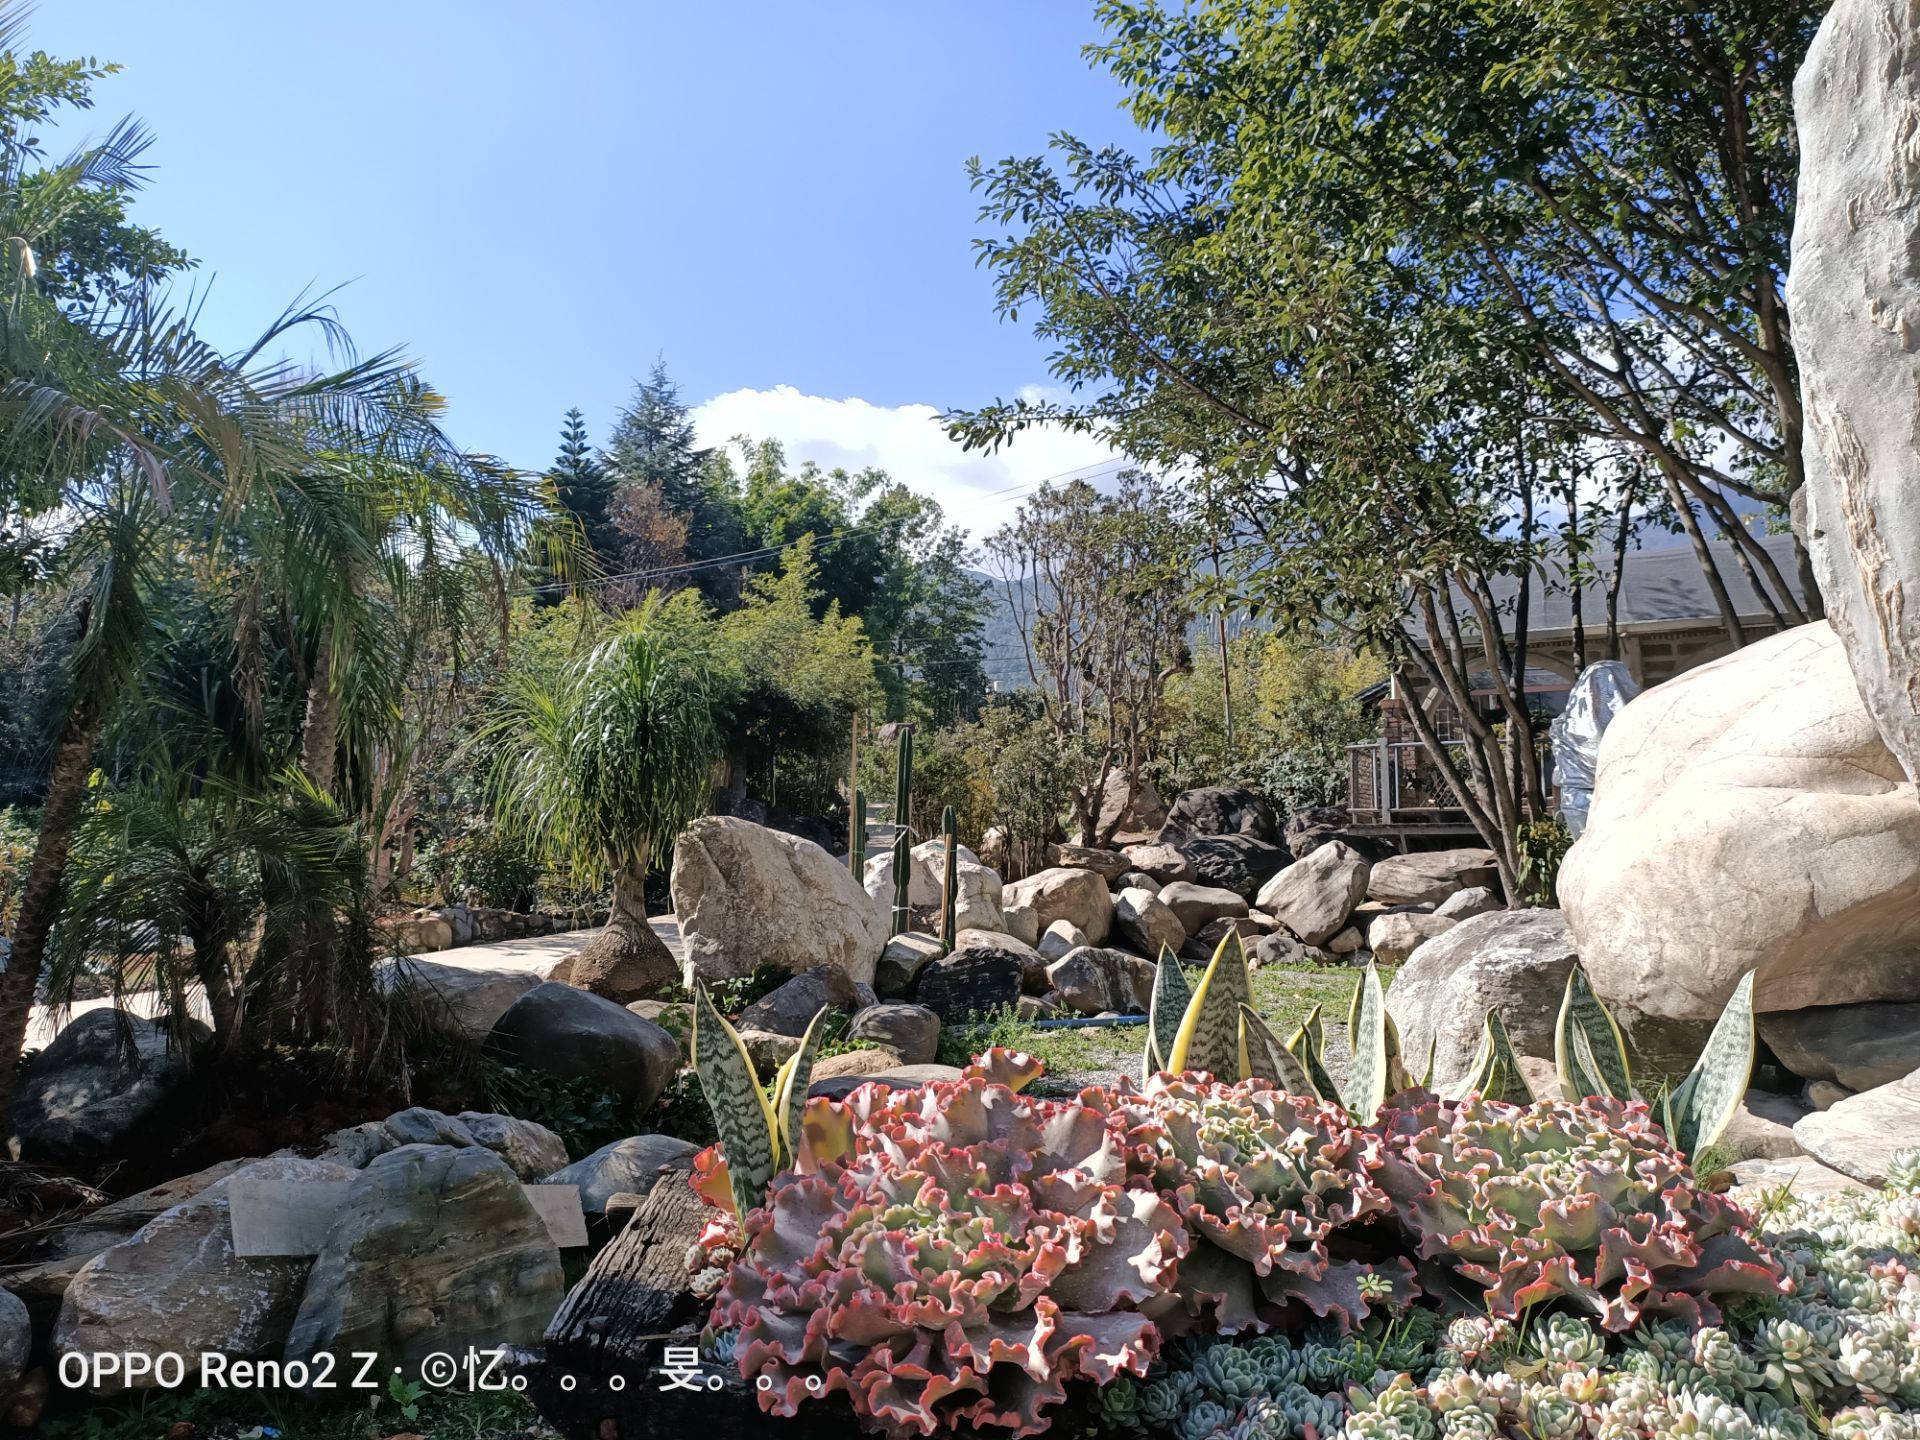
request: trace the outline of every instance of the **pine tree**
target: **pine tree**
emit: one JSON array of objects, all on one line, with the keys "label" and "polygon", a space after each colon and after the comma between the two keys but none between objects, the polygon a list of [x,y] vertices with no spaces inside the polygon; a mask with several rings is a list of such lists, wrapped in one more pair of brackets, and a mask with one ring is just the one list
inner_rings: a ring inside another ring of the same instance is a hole
[{"label": "pine tree", "polygon": [[[711,561],[748,549],[730,468],[696,446],[695,427],[663,362],[657,360],[617,423],[604,458],[618,485],[656,488],[667,508],[686,523],[685,557],[688,562]],[[713,603],[728,610],[739,602],[740,568],[723,563],[689,571],[684,578]]]},{"label": "pine tree", "polygon": [[562,427],[560,449],[549,472],[561,508],[577,521],[602,570],[610,574],[616,569],[624,541],[610,519],[615,482],[596,458],[589,441],[583,415],[577,407],[568,410]]}]

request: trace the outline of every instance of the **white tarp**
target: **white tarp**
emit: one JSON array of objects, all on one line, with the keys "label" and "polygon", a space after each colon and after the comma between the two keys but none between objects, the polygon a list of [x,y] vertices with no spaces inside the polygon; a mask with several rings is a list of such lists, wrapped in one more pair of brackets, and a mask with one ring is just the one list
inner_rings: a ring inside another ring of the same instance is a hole
[{"label": "white tarp", "polygon": [[1573,836],[1578,837],[1584,829],[1591,801],[1601,737],[1612,718],[1640,692],[1625,662],[1605,661],[1588,666],[1574,682],[1564,711],[1550,723],[1550,736],[1560,798],[1559,813]]}]

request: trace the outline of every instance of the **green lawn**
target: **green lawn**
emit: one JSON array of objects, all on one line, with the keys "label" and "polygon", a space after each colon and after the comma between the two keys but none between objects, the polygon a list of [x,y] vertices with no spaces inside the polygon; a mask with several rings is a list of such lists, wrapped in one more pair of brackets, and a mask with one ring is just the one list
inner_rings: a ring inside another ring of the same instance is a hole
[{"label": "green lawn", "polygon": [[[1044,1060],[1049,1074],[1032,1088],[1039,1094],[1070,1095],[1083,1085],[1111,1079],[1117,1073],[1139,1074],[1145,1024],[1092,1028],[1042,1029],[1007,1016],[990,1025],[967,1028],[950,1027],[943,1033],[940,1060],[961,1065],[975,1052],[993,1045],[1024,1050]],[[1347,1059],[1343,1022],[1353,987],[1361,972],[1343,967],[1265,967],[1251,976],[1256,1007],[1283,1039],[1319,1004],[1328,1023],[1328,1067],[1337,1079],[1344,1071]],[[1382,982],[1390,981],[1392,970],[1382,969]]]}]

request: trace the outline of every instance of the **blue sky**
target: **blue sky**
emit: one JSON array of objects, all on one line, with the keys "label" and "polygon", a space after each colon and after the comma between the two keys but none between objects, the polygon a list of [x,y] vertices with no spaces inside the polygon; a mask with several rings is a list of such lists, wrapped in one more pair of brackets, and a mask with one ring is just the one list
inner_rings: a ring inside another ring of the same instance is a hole
[{"label": "blue sky", "polygon": [[212,288],[207,325],[217,340],[238,342],[305,287],[348,283],[336,306],[363,349],[402,344],[452,402],[451,426],[463,443],[530,467],[547,463],[564,409],[582,406],[598,438],[653,356],[663,353],[712,442],[743,429],[780,436],[800,458],[883,464],[934,493],[977,530],[1010,502],[974,503],[985,492],[1107,458],[1096,441],[1039,435],[998,460],[961,460],[934,431],[927,409],[972,404],[1045,382],[1044,349],[1023,327],[1000,323],[969,243],[978,231],[963,162],[1037,150],[1056,128],[1096,141],[1132,136],[1114,85],[1079,54],[1098,31],[1083,0],[970,0],[966,3],[560,2],[543,7],[444,0],[356,0],[320,7],[241,0],[58,0],[32,17],[30,42],[57,55],[93,55],[126,68],[97,88],[96,129],[131,111],[155,130],[154,174],[136,212],[198,257]]}]

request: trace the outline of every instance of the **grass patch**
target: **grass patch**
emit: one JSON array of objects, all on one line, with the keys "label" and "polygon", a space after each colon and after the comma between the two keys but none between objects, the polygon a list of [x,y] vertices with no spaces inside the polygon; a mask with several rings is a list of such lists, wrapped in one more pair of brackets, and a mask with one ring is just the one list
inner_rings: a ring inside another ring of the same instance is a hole
[{"label": "grass patch", "polygon": [[[1138,1074],[1144,1042],[1144,1024],[1075,1028],[1043,1029],[1005,1010],[979,1025],[943,1027],[938,1059],[945,1064],[964,1065],[978,1052],[996,1046],[1027,1051],[1044,1061],[1049,1074],[1033,1087],[1039,1094],[1072,1094],[1082,1085],[1111,1078],[1115,1073]],[[1348,968],[1304,966],[1262,968],[1251,976],[1256,1008],[1283,1039],[1319,1004],[1329,1022],[1329,1067],[1337,1077],[1345,1068],[1344,1018],[1352,989],[1361,972]],[[1197,980],[1200,967],[1190,965],[1191,978]],[[1390,980],[1392,970],[1382,969],[1382,981]]]}]

